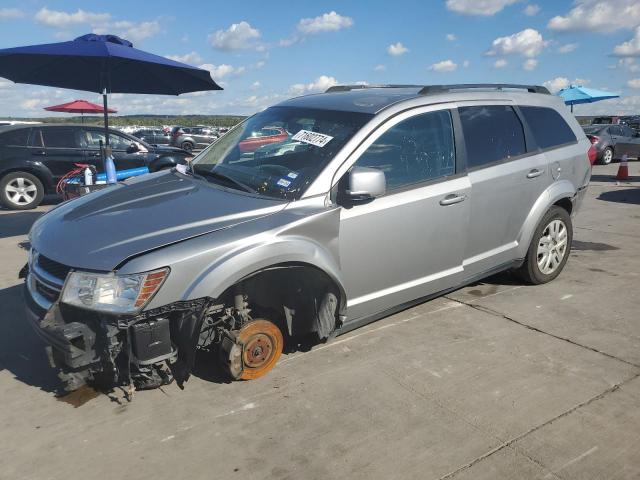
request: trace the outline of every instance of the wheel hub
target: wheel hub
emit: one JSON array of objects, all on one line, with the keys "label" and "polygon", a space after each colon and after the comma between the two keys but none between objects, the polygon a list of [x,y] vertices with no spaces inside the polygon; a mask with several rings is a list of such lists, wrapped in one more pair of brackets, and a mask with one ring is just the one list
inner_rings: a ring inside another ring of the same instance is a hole
[{"label": "wheel hub", "polygon": [[243,354],[244,352],[244,361],[245,365],[251,368],[257,368],[263,365],[268,360],[273,349],[273,342],[267,335],[261,334],[257,334],[250,339],[248,343],[244,345]]}]

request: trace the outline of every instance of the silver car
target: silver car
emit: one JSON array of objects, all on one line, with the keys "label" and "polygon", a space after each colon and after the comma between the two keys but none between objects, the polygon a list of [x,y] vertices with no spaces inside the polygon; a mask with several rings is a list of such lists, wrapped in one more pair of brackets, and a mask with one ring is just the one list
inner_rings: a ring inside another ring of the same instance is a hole
[{"label": "silver car", "polygon": [[[254,379],[273,369],[284,347],[291,350],[303,342],[320,342],[505,269],[515,269],[526,283],[541,284],[556,278],[567,261],[572,240],[572,223],[590,179],[589,141],[562,101],[542,87],[514,85],[334,87],[324,93],[291,99],[250,117],[197,156],[189,169],[181,168],[134,178],[56,207],[36,222],[30,233],[30,258],[25,269],[27,315],[44,339],[69,391],[85,383],[151,388],[176,380],[181,387],[190,375],[199,349],[212,350],[231,379]],[[256,145],[251,133],[267,127],[282,129],[281,141]]]}]

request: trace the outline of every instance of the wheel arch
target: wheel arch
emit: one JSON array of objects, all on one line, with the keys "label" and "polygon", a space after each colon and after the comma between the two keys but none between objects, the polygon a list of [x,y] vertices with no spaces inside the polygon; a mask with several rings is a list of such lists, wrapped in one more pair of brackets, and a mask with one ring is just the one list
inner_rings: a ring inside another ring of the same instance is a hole
[{"label": "wheel arch", "polygon": [[46,167],[27,164],[10,164],[0,172],[0,180],[8,174],[15,172],[25,172],[34,175],[42,183],[45,193],[51,193],[55,188],[53,176]]},{"label": "wheel arch", "polygon": [[548,187],[537,199],[529,213],[525,221],[518,237],[518,242],[517,255],[519,259],[525,257],[534,233],[538,225],[545,214],[552,206],[557,205],[566,209],[570,215],[573,208],[573,200],[577,191],[573,184],[567,180],[561,180]]}]

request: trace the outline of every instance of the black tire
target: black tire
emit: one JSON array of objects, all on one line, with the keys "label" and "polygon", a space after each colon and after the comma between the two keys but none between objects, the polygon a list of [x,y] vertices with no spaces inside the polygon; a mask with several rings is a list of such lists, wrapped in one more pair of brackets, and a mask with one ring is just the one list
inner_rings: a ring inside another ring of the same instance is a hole
[{"label": "black tire", "polygon": [[606,147],[603,152],[601,157],[599,161],[599,164],[604,165],[608,165],[612,163],[613,161],[613,148],[609,147]]},{"label": "black tire", "polygon": [[[44,196],[44,188],[42,183],[35,175],[25,172],[18,171],[14,172],[10,172],[0,179],[0,204],[6,208],[13,210],[26,210],[35,208],[41,203]],[[27,190],[21,193],[12,194],[12,190],[18,189],[17,188],[26,188]],[[21,187],[20,184],[27,186]],[[32,187],[36,190],[31,189]]]},{"label": "black tire", "polygon": [[[556,206],[552,206],[544,216],[536,229],[523,264],[516,272],[525,282],[536,285],[549,282],[557,277],[563,269],[568,259],[570,252],[573,234],[572,223],[569,213],[563,208]],[[549,273],[544,273],[539,266],[538,248],[548,226],[557,219],[563,223],[566,230],[566,245],[563,256],[553,271]]]},{"label": "black tire", "polygon": [[181,146],[182,149],[190,153],[191,153],[194,147],[190,142],[183,142]]}]

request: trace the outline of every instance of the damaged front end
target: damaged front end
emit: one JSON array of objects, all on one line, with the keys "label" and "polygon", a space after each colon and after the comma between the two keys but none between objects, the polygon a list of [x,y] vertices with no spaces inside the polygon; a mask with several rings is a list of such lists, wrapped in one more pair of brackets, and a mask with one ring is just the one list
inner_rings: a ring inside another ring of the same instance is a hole
[{"label": "damaged front end", "polygon": [[68,273],[48,259],[34,255],[20,273],[20,277],[25,279],[25,298],[27,318],[47,345],[48,354],[52,366],[57,369],[66,391],[74,391],[86,383],[105,389],[122,386],[138,389],[156,388],[169,383],[175,378],[180,386],[187,380],[195,360],[195,353],[205,312],[211,314],[213,301],[208,298],[177,302],[133,315],[106,313],[81,308],[61,301],[64,282],[60,277],[65,278]]}]

